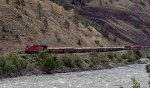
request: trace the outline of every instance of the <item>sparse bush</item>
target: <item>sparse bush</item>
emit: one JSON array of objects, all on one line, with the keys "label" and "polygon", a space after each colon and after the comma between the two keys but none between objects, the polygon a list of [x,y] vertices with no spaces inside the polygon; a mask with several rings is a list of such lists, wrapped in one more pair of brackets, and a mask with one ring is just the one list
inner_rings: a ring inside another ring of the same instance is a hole
[{"label": "sparse bush", "polygon": [[40,19],[42,16],[42,6],[40,2],[38,2],[37,5],[37,11]]},{"label": "sparse bush", "polygon": [[70,28],[70,24],[68,20],[65,20],[64,25],[64,26],[68,31]]},{"label": "sparse bush", "polygon": [[6,4],[9,4],[9,0],[5,0]]},{"label": "sparse bush", "polygon": [[142,1],[140,1],[140,3],[142,6],[146,6],[146,4]]},{"label": "sparse bush", "polygon": [[63,5],[65,0],[49,0],[56,3],[59,5]]},{"label": "sparse bush", "polygon": [[101,34],[106,38],[109,39],[109,32],[105,30],[101,30]]},{"label": "sparse bush", "polygon": [[80,38],[77,42],[77,43],[80,47],[82,44]]},{"label": "sparse bush", "polygon": [[104,5],[103,4],[102,0],[99,0],[99,5],[100,7]]},{"label": "sparse bush", "polygon": [[[15,5],[18,6],[25,6],[25,1],[23,0],[12,0]],[[9,3],[9,0],[6,0],[6,3]]]},{"label": "sparse bush", "polygon": [[95,44],[99,45],[100,44],[99,40],[95,40]]},{"label": "sparse bush", "polygon": [[17,18],[21,19],[22,17],[23,16],[19,13],[17,13],[16,15],[16,19]]},{"label": "sparse bush", "polygon": [[115,36],[113,40],[115,42],[117,42],[117,38]]},{"label": "sparse bush", "polygon": [[59,43],[60,41],[61,43],[61,40],[57,33],[55,33],[55,37]]},{"label": "sparse bush", "polygon": [[48,21],[46,15],[43,19],[43,24],[44,26],[42,31],[45,32],[47,30],[48,26]]},{"label": "sparse bush", "polygon": [[2,32],[7,32],[5,27],[6,26],[2,25]]},{"label": "sparse bush", "polygon": [[25,6],[25,1],[24,0],[20,0],[20,4],[21,6]]},{"label": "sparse bush", "polygon": [[20,5],[20,0],[13,0],[15,5],[19,5],[18,6]]},{"label": "sparse bush", "polygon": [[98,26],[99,25],[95,22],[84,17],[80,15],[79,14],[77,10],[74,11],[74,16],[73,20],[76,25],[80,22],[81,23],[86,27],[89,27],[89,25],[94,27],[97,28]]}]

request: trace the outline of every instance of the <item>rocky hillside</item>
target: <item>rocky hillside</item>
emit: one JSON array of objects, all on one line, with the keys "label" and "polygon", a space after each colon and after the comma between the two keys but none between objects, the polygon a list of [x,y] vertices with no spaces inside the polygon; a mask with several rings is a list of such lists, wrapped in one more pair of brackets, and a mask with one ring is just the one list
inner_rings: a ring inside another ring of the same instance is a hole
[{"label": "rocky hillside", "polygon": [[150,7],[149,0],[90,0],[90,1],[85,3],[85,5],[74,5],[79,7],[78,10],[79,14],[86,18],[91,20],[97,23],[98,25],[96,28],[99,32],[104,33],[108,39],[113,37],[116,39],[114,40],[119,39],[125,42],[127,42],[130,44],[125,43],[122,45],[140,45],[150,45],[150,12],[149,14]]},{"label": "rocky hillside", "polygon": [[148,0],[91,0],[91,2],[87,3],[88,6],[97,7],[103,7],[101,6],[106,7],[111,7],[120,8],[129,9],[133,8],[138,9],[142,9],[148,11],[150,11],[150,6],[149,8],[150,4],[149,6],[150,1]]},{"label": "rocky hillside", "polygon": [[93,27],[89,25],[88,26],[82,23],[81,20],[75,18],[74,15],[74,10],[70,10],[66,11],[63,7],[58,5],[54,3],[49,0],[22,0],[18,2],[17,1],[19,0],[1,0],[0,3],[0,52],[15,51],[23,51],[26,45],[33,44],[42,44],[47,45],[50,47],[63,47],[68,46],[72,47],[73,46],[77,47],[84,46],[107,46],[118,45],[114,42],[110,42],[104,37]]},{"label": "rocky hillside", "polygon": [[0,52],[17,51],[23,51],[26,45],[33,44],[42,44],[47,45],[50,47],[64,47],[68,46],[72,47],[95,46],[117,46],[130,45],[135,44],[150,45],[150,16],[149,12],[150,2],[149,0],[1,0],[0,3]]}]

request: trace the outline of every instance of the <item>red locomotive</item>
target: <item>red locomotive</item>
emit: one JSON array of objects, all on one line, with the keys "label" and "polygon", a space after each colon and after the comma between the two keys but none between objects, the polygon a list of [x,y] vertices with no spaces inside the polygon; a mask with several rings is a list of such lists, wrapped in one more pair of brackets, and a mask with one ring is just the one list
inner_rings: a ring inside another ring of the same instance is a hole
[{"label": "red locomotive", "polygon": [[28,45],[27,47],[26,45],[25,52],[26,53],[36,53],[42,51],[48,50],[47,47],[49,46],[41,45]]}]

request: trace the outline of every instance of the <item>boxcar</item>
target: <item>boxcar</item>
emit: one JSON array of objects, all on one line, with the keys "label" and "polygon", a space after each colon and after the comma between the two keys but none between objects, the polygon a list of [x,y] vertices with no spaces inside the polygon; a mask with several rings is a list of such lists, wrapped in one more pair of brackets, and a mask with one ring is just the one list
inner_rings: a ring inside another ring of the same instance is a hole
[{"label": "boxcar", "polygon": [[72,47],[64,47],[64,53],[75,53],[75,49]]},{"label": "boxcar", "polygon": [[64,49],[62,48],[50,48],[48,49],[49,53],[64,53]]}]

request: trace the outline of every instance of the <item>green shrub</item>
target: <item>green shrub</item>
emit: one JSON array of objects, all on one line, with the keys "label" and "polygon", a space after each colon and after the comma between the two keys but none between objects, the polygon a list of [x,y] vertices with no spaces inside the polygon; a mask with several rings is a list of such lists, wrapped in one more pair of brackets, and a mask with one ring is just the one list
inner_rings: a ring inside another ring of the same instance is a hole
[{"label": "green shrub", "polygon": [[77,68],[75,67],[82,68],[87,67],[87,65],[85,61],[83,61],[85,60],[75,55],[66,55],[62,57],[62,60],[64,64],[64,66],[71,68]]},{"label": "green shrub", "polygon": [[138,59],[136,54],[132,53],[132,55],[131,53],[128,59],[128,62],[133,62],[137,60]]},{"label": "green shrub", "polygon": [[129,62],[134,62],[138,60],[139,59],[141,58],[135,53],[136,52],[130,51],[128,52],[123,54],[121,57],[123,60],[124,61],[128,63]]},{"label": "green shrub", "polygon": [[118,54],[112,53],[110,53],[107,55],[108,57],[111,61],[112,62],[117,64],[118,63],[123,63],[123,59],[122,59],[120,54],[116,55]]},{"label": "green shrub", "polygon": [[105,65],[109,65],[110,60],[106,55],[102,55],[100,56],[101,62],[101,63]]},{"label": "green shrub", "polygon": [[133,78],[131,78],[131,79],[133,83],[133,84],[132,88],[140,88],[140,83],[139,83]]},{"label": "green shrub", "polygon": [[85,61],[81,58],[77,57],[75,58],[75,62],[74,62],[77,67],[82,68],[87,67],[85,65]]},{"label": "green shrub", "polygon": [[73,60],[71,56],[63,56],[62,60],[64,64],[64,66],[71,68],[75,67],[74,60],[74,58]]},{"label": "green shrub", "polygon": [[37,59],[39,66],[41,66],[41,68],[45,71],[50,71],[60,69],[63,65],[63,63],[59,60],[58,60],[56,55],[49,54],[46,50],[45,52],[43,52],[39,53]]},{"label": "green shrub", "polygon": [[150,64],[148,64],[148,66],[147,64],[145,68],[148,73],[150,73]]},{"label": "green shrub", "polygon": [[97,53],[93,53],[92,55],[91,53],[91,58],[90,59],[92,63],[93,66],[102,65],[100,64],[104,65],[108,65],[110,61],[110,60],[106,55],[102,55]]},{"label": "green shrub", "polygon": [[27,66],[28,62],[24,59],[13,53],[10,53],[6,55],[1,57],[0,60],[0,68],[3,74],[4,73],[9,73],[18,72],[22,70],[25,70]]},{"label": "green shrub", "polygon": [[101,61],[100,60],[98,53],[94,53],[96,52],[92,53],[90,59],[92,63],[91,66],[95,66],[99,65]]},{"label": "green shrub", "polygon": [[136,50],[132,52],[137,55],[137,59],[140,59],[142,57],[142,53],[141,55],[140,51],[139,51]]},{"label": "green shrub", "polygon": [[32,71],[35,66],[33,65],[35,64],[29,63],[28,62],[26,69],[28,71]]},{"label": "green shrub", "polygon": [[3,72],[6,73],[10,73],[17,72],[17,67],[11,63],[6,63],[3,68]]},{"label": "green shrub", "polygon": [[[131,78],[132,82],[133,82],[132,87],[133,88],[140,88],[140,83],[139,83],[133,78]],[[120,88],[123,88],[123,86],[120,86]]]}]

